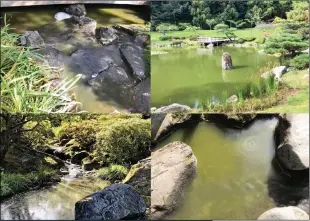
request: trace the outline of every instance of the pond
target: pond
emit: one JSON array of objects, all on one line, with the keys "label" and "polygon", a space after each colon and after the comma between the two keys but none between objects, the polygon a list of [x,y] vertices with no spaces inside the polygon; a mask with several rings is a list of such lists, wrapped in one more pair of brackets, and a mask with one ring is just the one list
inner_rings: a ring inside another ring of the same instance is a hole
[{"label": "pond", "polygon": [[109,185],[108,181],[99,180],[89,177],[74,178],[78,173],[76,169],[71,167],[70,173],[63,178],[61,182],[51,187],[19,194],[1,202],[1,220],[74,220],[74,213],[75,203],[85,197],[95,192],[100,190]]},{"label": "pond", "polygon": [[[173,141],[181,141],[189,145],[192,149],[197,159],[197,173],[194,179],[186,191],[185,195],[180,207],[168,218],[177,220],[186,219],[197,219],[201,220],[206,219],[216,220],[223,219],[232,219],[255,220],[264,212],[274,207],[277,200],[269,197],[279,194],[283,199],[286,193],[291,196],[299,194],[300,189],[287,186],[288,184],[283,184],[282,175],[280,176],[272,162],[274,155],[274,140],[273,133],[277,124],[278,120],[274,118],[267,120],[258,120],[248,128],[243,130],[227,129],[220,128],[207,122],[195,123],[187,125],[187,127],[179,129],[173,133],[159,144],[158,143],[157,149]],[[306,187],[303,187],[305,193],[308,198]],[[278,194],[271,194],[272,189]]]},{"label": "pond", "polygon": [[[223,46],[210,49],[205,48],[189,49],[169,49],[168,54],[158,55],[152,55],[151,60],[152,68],[151,103],[152,107],[158,107],[176,103],[187,105],[193,108],[199,108],[204,103],[211,101],[220,101],[225,97],[232,95],[238,87],[242,87],[247,82],[252,81],[260,77],[257,73],[262,68],[266,68],[267,65],[272,65],[278,60],[273,56],[260,55],[255,48],[239,48]],[[224,52],[229,52],[231,55],[234,69],[230,70],[222,70],[221,65],[221,57]]]},{"label": "pond", "polygon": [[[97,28],[102,27],[110,27],[114,25],[125,25],[144,26],[149,19],[150,12],[148,7],[144,6],[128,5],[91,4],[85,5],[88,17],[97,21]],[[23,7],[3,8],[1,14],[1,24],[4,25],[4,17],[14,32],[22,34],[27,30],[39,30],[40,35],[43,36],[40,31],[43,26],[52,24],[56,21],[54,15],[58,12],[62,11],[67,5],[55,5],[51,6],[35,6]],[[76,100],[83,104],[83,111],[86,111],[94,113],[110,113],[115,111],[124,112],[129,112],[129,109],[132,108],[132,103],[128,102],[129,99],[120,98],[120,90],[108,90],[114,92],[105,93],[105,87],[100,94],[96,93],[92,88],[80,79],[72,91]],[[61,40],[57,40],[58,48],[56,48],[66,55],[65,59],[63,59],[65,63],[63,74],[63,78],[72,78],[79,74],[84,74],[82,71],[76,70],[72,72],[71,68],[68,68],[70,61],[70,56],[75,51],[71,51],[71,45]],[[44,28],[44,36],[58,36],[55,29],[49,30]],[[103,47],[97,42],[90,46],[84,46],[80,48],[86,48]],[[54,27],[63,27],[64,25],[62,21]]]}]

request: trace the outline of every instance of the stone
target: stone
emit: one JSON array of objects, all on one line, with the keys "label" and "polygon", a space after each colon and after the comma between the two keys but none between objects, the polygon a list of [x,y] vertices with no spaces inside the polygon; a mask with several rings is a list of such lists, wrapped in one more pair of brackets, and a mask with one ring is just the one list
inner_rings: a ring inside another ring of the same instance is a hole
[{"label": "stone", "polygon": [[287,169],[292,170],[302,170],[309,169],[309,114],[285,114],[284,116],[280,117],[278,125],[276,129],[277,138],[277,144],[278,146],[276,152],[277,156]]},{"label": "stone", "polygon": [[162,123],[165,118],[166,114],[162,113],[156,113],[158,114],[152,113],[151,118],[151,140],[156,140],[156,138],[160,135],[157,135],[159,130]]},{"label": "stone", "polygon": [[82,17],[80,16],[85,16],[87,14],[85,6],[82,4],[73,4],[75,5],[71,5],[65,9],[66,12],[72,15]]},{"label": "stone", "polygon": [[97,23],[96,21],[90,18],[86,17],[83,17],[78,20],[79,24],[79,27],[80,31],[85,32],[83,33],[88,33],[92,35],[95,35]]},{"label": "stone", "polygon": [[237,95],[233,95],[227,99],[227,103],[231,104],[234,103],[238,102],[238,98]]},{"label": "stone", "polygon": [[81,151],[81,152],[74,154],[71,159],[71,163],[74,164],[81,164],[82,160],[90,155],[89,154],[87,151]]},{"label": "stone", "polygon": [[269,210],[260,215],[257,220],[309,220],[309,215],[305,212],[297,207],[291,206],[287,206],[289,207],[277,207]]},{"label": "stone", "polygon": [[135,106],[131,111],[131,113],[136,113],[149,114],[150,112],[150,78],[148,78],[138,84],[134,89],[134,94]]},{"label": "stone", "polygon": [[279,66],[274,68],[270,71],[266,72],[261,75],[261,77],[266,79],[270,76],[272,75],[275,76],[276,79],[279,80],[280,80],[281,76],[285,73],[287,72],[287,67],[285,66]]},{"label": "stone", "polygon": [[112,43],[118,40],[118,38],[117,31],[115,29],[111,28],[104,27],[100,27],[99,30],[99,35],[101,43],[104,45]]},{"label": "stone", "polygon": [[302,53],[309,54],[309,50],[310,50],[309,48],[303,51],[300,52]]},{"label": "stone", "polygon": [[72,17],[73,16],[66,13],[62,12],[59,12],[55,14],[54,18],[58,21],[64,20]]},{"label": "stone", "polygon": [[150,40],[150,36],[149,34],[139,33],[141,34],[137,34],[135,37],[135,42],[142,47],[144,47],[148,45]]},{"label": "stone", "polygon": [[185,193],[188,186],[192,181],[196,173],[197,161],[190,147],[184,143],[180,142],[173,142],[157,150],[152,153],[151,172],[152,193],[151,196],[151,215],[152,219],[163,219],[175,211],[182,202]]},{"label": "stone", "polygon": [[22,37],[21,35],[21,44],[28,47],[36,48],[40,48],[44,47],[45,44],[43,39],[40,35],[38,31],[25,31],[25,33]]},{"label": "stone", "polygon": [[137,192],[141,195],[146,196],[151,196],[151,181],[150,183],[151,177],[151,157],[141,160],[136,164],[132,166],[126,177],[123,181],[124,184],[127,184],[133,186]]},{"label": "stone", "polygon": [[121,45],[120,50],[121,54],[126,62],[128,63],[132,72],[134,77],[140,81],[144,80],[147,76],[146,75],[145,68],[145,63],[143,51],[143,48],[132,43],[127,43],[123,45]]},{"label": "stone", "polygon": [[212,43],[210,44],[209,45],[208,43],[207,48],[213,48],[214,46]]},{"label": "stone", "polygon": [[75,204],[75,220],[121,220],[125,219],[130,220],[135,220],[143,218],[145,214],[146,210],[146,205],[143,199],[135,190],[132,186],[125,184],[113,184],[100,191],[92,194],[82,199]]},{"label": "stone", "polygon": [[222,69],[226,70],[233,69],[233,66],[231,56],[228,52],[224,52],[222,56]]},{"label": "stone", "polygon": [[190,111],[191,108],[188,106],[175,103],[172,104],[167,106],[164,106],[157,109],[154,113],[181,113]]},{"label": "stone", "polygon": [[86,162],[88,163],[84,163],[82,168],[86,171],[90,171],[94,169],[98,169],[102,166],[97,162]]},{"label": "stone", "polygon": [[47,62],[50,67],[55,68],[63,68],[66,62],[69,58],[66,55],[55,48],[48,46],[42,49],[36,50],[36,52],[42,55]]},{"label": "stone", "polygon": [[62,151],[62,149],[58,150],[55,150],[54,153],[55,156],[63,160],[67,160],[71,158],[70,154],[67,153]]}]

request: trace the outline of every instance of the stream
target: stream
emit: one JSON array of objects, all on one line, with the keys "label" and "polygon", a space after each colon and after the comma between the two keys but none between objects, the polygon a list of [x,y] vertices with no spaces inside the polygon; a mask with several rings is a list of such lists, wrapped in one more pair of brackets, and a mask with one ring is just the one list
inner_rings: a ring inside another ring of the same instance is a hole
[{"label": "stream", "polygon": [[1,220],[74,220],[74,213],[75,203],[88,195],[100,190],[109,185],[109,182],[96,179],[92,177],[86,177],[85,175],[81,175],[83,172],[80,166],[72,164],[67,164],[68,171],[69,173],[62,178],[61,182],[50,187],[18,194],[8,199],[1,202]]},{"label": "stream", "polygon": [[[112,88],[113,86],[107,91],[107,86],[100,86],[100,90],[95,91],[81,79],[80,79],[72,90],[71,93],[78,102],[82,103],[82,111],[101,113],[111,113],[115,111],[122,112],[128,112],[132,105],[127,98],[119,99],[121,90]],[[46,6],[35,6],[25,7],[1,8],[1,25],[4,25],[4,17],[14,32],[22,34],[26,31],[31,31],[38,30],[40,33],[41,28],[52,24],[56,21],[54,17],[57,12],[63,12],[66,5],[50,5]],[[101,27],[111,27],[114,25],[125,25],[144,26],[145,22],[149,20],[149,11],[147,7],[143,6],[128,5],[90,4],[86,4],[85,7],[87,12],[86,16],[97,22],[97,29]],[[78,74],[85,74],[82,70],[73,70],[69,66],[71,60],[70,56],[78,49],[73,49],[69,39],[66,43],[63,38],[63,35],[68,35],[68,39],[73,37],[65,32],[67,27],[65,22],[61,21],[50,28],[44,29],[45,40],[49,36],[55,36],[57,48],[64,56],[59,61],[64,63],[62,79],[75,77]],[[75,37],[80,38],[81,48],[90,48],[88,47],[103,48],[97,41],[92,45],[82,45],[86,43],[85,36],[75,35]],[[100,58],[97,56],[94,62],[99,62]],[[130,93],[128,90],[126,94]]]},{"label": "stream", "polygon": [[190,124],[186,127],[177,130],[164,140],[158,144],[157,149],[173,141],[181,141],[189,145],[192,149],[197,159],[197,172],[196,176],[186,192],[182,205],[168,218],[177,220],[188,219],[213,219],[217,220],[222,219],[234,219],[255,220],[264,212],[282,203],[286,203],[303,195],[307,199],[309,192],[307,185],[295,187],[290,186],[282,172],[277,168],[273,166],[274,148],[274,140],[273,133],[277,124],[278,120],[274,118],[269,120],[258,120],[248,128],[243,130],[227,129],[220,128],[210,123],[205,122]]}]

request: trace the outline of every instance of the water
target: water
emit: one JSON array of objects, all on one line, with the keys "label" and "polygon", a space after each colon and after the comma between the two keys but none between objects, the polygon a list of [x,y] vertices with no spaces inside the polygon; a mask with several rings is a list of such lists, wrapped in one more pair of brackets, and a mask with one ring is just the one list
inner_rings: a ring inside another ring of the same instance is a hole
[{"label": "water", "polygon": [[88,195],[100,190],[110,184],[106,181],[100,180],[89,177],[82,177],[76,178],[81,172],[81,168],[76,165],[68,165],[69,174],[64,177],[61,182],[51,187],[39,190],[36,190],[20,194],[1,202],[1,220],[74,220],[74,213],[75,203]]},{"label": "water", "polygon": [[264,212],[269,209],[275,207],[273,200],[268,197],[268,188],[267,181],[272,177],[271,162],[274,155],[274,149],[273,132],[277,123],[277,118],[276,119],[256,121],[252,126],[245,130],[221,129],[206,122],[202,122],[198,124],[190,125],[185,128],[179,129],[159,144],[159,148],[173,141],[183,141],[191,147],[197,159],[197,174],[187,191],[181,206],[169,219],[243,219],[247,220],[256,219]]},{"label": "water", "polygon": [[[212,101],[220,101],[223,97],[235,94],[236,88],[241,87],[247,82],[259,77],[257,73],[261,68],[266,67],[268,63],[273,64],[278,60],[274,57],[258,54],[254,48],[237,48],[224,46],[222,47],[216,47],[212,49],[203,48],[193,49],[170,49],[168,54],[160,55],[154,55],[151,57],[152,67],[152,84],[151,89],[152,94],[151,103],[153,107],[158,107],[175,103],[184,104],[194,108],[201,107],[203,102]],[[233,64],[235,68],[232,70],[222,70],[221,65],[221,57],[224,52],[229,52],[232,57]]]},{"label": "water", "polygon": [[[97,28],[102,26],[123,25],[144,25],[149,19],[149,11],[147,7],[143,6],[128,6],[97,4],[92,4],[88,5],[85,5],[87,12],[86,16],[94,19],[97,23]],[[65,5],[56,5],[52,6],[36,6],[12,8],[4,8],[1,13],[2,18],[6,13],[7,24],[8,22],[15,33],[24,33],[25,30],[37,30],[41,27],[56,21],[54,15],[58,12],[62,11]],[[110,113],[115,111],[124,112],[128,112],[128,104],[117,101],[111,96],[104,94],[98,95],[87,85],[86,85],[80,80],[72,91],[77,101],[82,103],[84,111],[99,113]],[[74,77],[78,73],[72,73],[66,66],[64,69],[64,77],[68,77],[70,78]],[[65,55],[70,50],[69,46],[64,44],[61,48]],[[1,23],[3,24],[3,19],[1,19]],[[98,43],[97,47],[101,47]]]}]

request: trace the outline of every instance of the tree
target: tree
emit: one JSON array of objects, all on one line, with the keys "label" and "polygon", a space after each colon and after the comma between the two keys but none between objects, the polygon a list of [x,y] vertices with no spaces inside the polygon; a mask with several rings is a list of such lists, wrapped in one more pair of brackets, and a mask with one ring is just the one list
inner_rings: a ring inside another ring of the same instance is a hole
[{"label": "tree", "polygon": [[190,10],[191,14],[193,18],[193,25],[203,28],[204,24],[206,24],[206,19],[211,18],[210,9],[207,5],[207,3],[206,1],[194,0],[192,3]]},{"label": "tree", "polygon": [[216,24],[216,21],[213,19],[207,19],[206,18],[205,22],[209,27],[211,31],[212,27],[212,26]]},{"label": "tree", "polygon": [[309,2],[294,2],[293,5],[293,10],[287,12],[287,17],[290,21],[291,20],[298,22],[308,22],[309,20]]},{"label": "tree", "polygon": [[226,37],[230,39],[231,40],[237,36],[234,34],[234,30],[236,29],[230,28],[225,24],[219,24],[215,26],[214,29],[218,31],[216,32],[226,35]]}]

